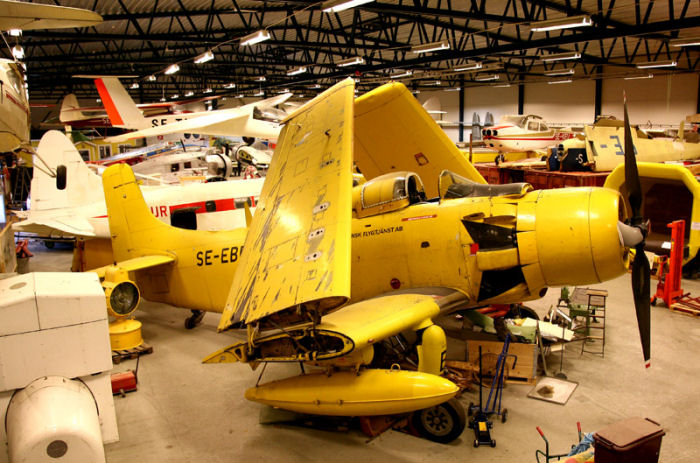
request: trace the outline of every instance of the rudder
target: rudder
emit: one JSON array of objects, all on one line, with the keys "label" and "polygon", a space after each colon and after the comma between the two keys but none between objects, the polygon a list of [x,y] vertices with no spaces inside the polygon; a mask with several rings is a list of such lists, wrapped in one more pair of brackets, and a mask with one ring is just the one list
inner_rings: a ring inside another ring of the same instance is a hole
[{"label": "rudder", "polygon": [[[69,138],[64,134],[55,130],[50,130],[42,137],[36,151],[34,159],[34,171],[31,186],[31,210],[44,210],[78,206],[95,202],[95,191],[101,191],[101,181],[98,175],[90,170]],[[65,179],[58,179],[59,166],[65,166]]]}]

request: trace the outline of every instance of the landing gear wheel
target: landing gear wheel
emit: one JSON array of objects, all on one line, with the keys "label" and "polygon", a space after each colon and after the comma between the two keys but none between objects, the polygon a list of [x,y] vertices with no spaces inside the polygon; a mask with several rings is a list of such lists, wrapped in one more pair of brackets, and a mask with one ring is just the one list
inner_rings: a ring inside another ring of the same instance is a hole
[{"label": "landing gear wheel", "polygon": [[502,154],[500,154],[496,156],[494,160],[496,165],[498,166],[500,163],[505,162],[505,156]]},{"label": "landing gear wheel", "polygon": [[192,310],[192,315],[185,320],[185,328],[190,330],[196,327],[200,323],[204,316],[204,312],[199,310]]},{"label": "landing gear wheel", "polygon": [[53,241],[46,240],[45,239],[44,244],[47,249],[53,249],[55,246],[55,242]]},{"label": "landing gear wheel", "polygon": [[492,448],[496,446],[496,441],[492,439],[490,443],[490,445]]},{"label": "landing gear wheel", "polygon": [[476,449],[477,448],[479,447],[479,443],[478,440],[475,439],[473,443],[473,445]]},{"label": "landing gear wheel", "polygon": [[502,423],[506,423],[508,414],[508,410],[507,409],[503,409],[501,416],[501,419]]},{"label": "landing gear wheel", "polygon": [[422,437],[434,442],[443,443],[449,443],[461,435],[466,425],[466,416],[463,406],[454,398],[448,401],[433,407],[414,412],[411,418],[412,424]]}]

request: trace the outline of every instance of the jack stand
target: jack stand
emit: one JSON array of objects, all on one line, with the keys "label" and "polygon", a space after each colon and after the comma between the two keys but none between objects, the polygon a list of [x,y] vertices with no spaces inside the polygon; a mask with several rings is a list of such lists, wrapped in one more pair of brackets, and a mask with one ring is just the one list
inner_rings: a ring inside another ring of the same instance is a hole
[{"label": "jack stand", "polygon": [[491,438],[489,429],[492,427],[493,423],[488,420],[488,417],[483,408],[483,380],[482,357],[482,349],[479,345],[479,405],[473,419],[469,422],[469,427],[473,429],[475,433],[474,447],[478,447],[481,445],[489,445],[492,447],[496,447],[496,441]]}]

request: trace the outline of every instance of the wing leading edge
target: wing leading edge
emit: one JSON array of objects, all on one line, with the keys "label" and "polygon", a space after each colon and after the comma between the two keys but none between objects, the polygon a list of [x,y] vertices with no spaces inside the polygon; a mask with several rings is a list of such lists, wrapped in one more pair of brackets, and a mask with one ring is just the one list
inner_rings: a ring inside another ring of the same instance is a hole
[{"label": "wing leading edge", "polygon": [[259,323],[262,329],[319,319],[324,314],[344,304],[350,297],[350,254],[354,82],[348,79],[331,88],[288,118],[282,131],[244,247],[245,251],[239,264],[218,329],[225,330],[236,322]]}]

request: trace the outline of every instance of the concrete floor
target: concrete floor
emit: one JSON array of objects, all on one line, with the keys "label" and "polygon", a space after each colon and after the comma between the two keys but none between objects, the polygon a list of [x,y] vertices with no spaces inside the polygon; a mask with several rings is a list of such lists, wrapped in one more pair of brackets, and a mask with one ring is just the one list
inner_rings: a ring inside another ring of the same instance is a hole
[{"label": "concrete floor", "polygon": [[[255,384],[258,374],[243,364],[202,365],[201,358],[243,337],[241,332],[216,333],[218,314],[207,314],[200,326],[190,332],[183,327],[183,320],[190,313],[164,304],[143,302],[136,316],[142,321],[144,340],[154,346],[154,354],[142,357],[138,371],[139,391],[115,398],[121,441],[105,447],[109,463],[141,461],[156,462],[307,461],[357,462],[420,461],[436,457],[442,462],[460,461],[503,462],[534,461],[534,451],[545,447],[534,426],[540,425],[545,432],[555,453],[563,451],[576,441],[576,422],[580,421],[585,431],[593,431],[625,418],[635,416],[648,417],[660,423],[666,431],[661,450],[661,462],[696,462],[700,453],[700,441],[695,428],[700,411],[698,376],[700,357],[697,343],[700,338],[700,318],[673,313],[663,307],[652,307],[652,368],[644,369],[628,275],[596,286],[609,290],[605,359],[589,353],[579,357],[580,344],[576,343],[566,354],[563,369],[569,379],[580,384],[566,405],[557,405],[525,397],[533,386],[508,385],[503,394],[503,405],[509,409],[508,423],[495,422],[492,432],[498,446],[473,448],[473,432],[467,428],[460,439],[448,445],[437,444],[395,431],[389,431],[371,441],[358,430],[343,432],[317,430],[288,425],[259,425],[260,405],[244,400],[244,391]],[[67,248],[48,251],[39,244],[32,244],[35,255],[30,262],[31,271],[62,271],[69,269],[71,254]],[[292,375],[299,367],[272,364],[266,371],[265,380]],[[527,304],[542,314],[557,301],[559,290],[551,290],[543,299]],[[683,289],[700,297],[700,282],[683,280]],[[451,355],[459,357],[464,349],[457,341],[449,340]],[[477,393],[465,393],[460,400],[465,406],[478,400]],[[135,367],[135,361],[126,361],[114,367],[116,372]],[[549,357],[550,370],[558,371],[558,353]]]}]

